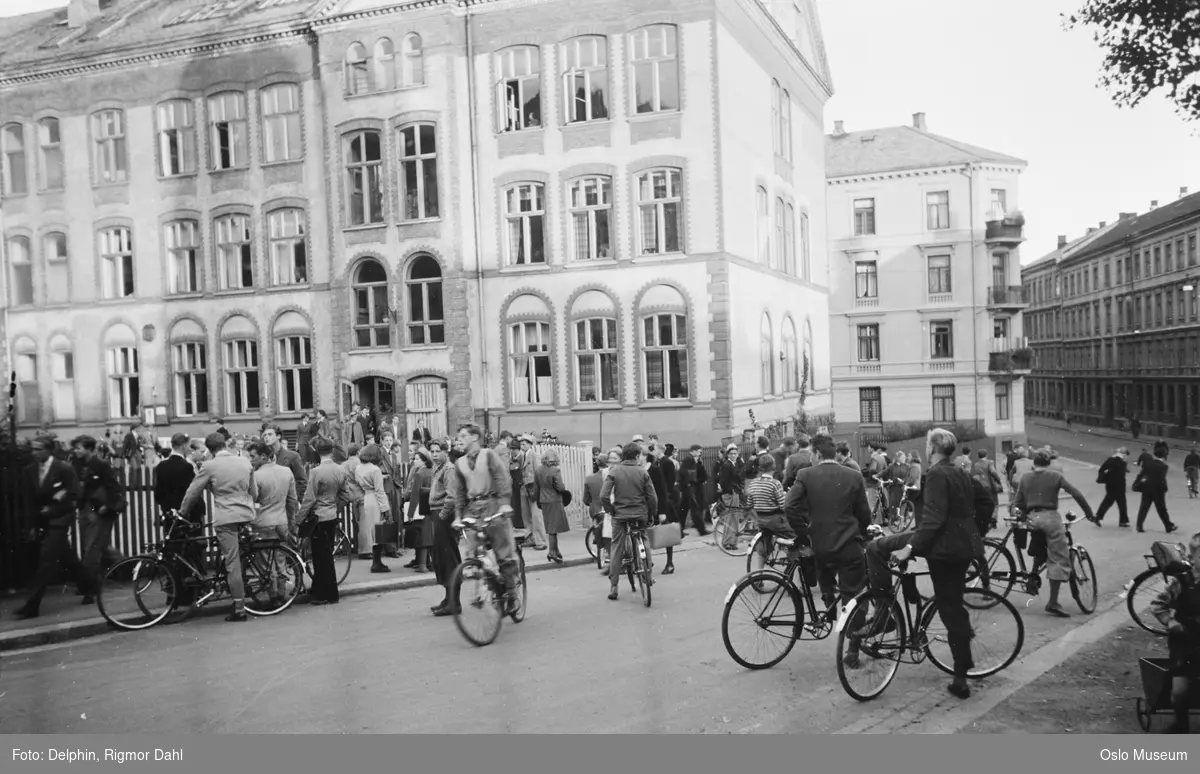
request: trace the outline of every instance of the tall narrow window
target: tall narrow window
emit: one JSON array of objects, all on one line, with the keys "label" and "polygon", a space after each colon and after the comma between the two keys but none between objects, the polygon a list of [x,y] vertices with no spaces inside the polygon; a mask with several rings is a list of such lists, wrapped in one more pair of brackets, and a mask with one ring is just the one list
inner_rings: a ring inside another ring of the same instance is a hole
[{"label": "tall narrow window", "polygon": [[216,230],[216,244],[218,256],[219,290],[245,289],[254,287],[254,267],[253,244],[250,216],[236,214],[218,218],[215,224]]},{"label": "tall narrow window", "polygon": [[384,91],[393,89],[397,87],[396,74],[396,60],[394,46],[391,40],[385,37],[377,41],[375,45],[373,61],[374,71],[374,86],[376,91]]},{"label": "tall narrow window", "polygon": [[314,405],[312,341],[308,336],[294,335],[276,339],[278,406],[282,413],[296,413],[313,409]]},{"label": "tall narrow window", "polygon": [[401,177],[401,187],[403,206],[403,219],[407,221],[439,218],[439,195],[438,190],[436,125],[429,123],[421,123],[403,127],[400,131]]},{"label": "tall narrow window", "polygon": [[781,138],[780,133],[781,123],[780,119],[781,109],[781,94],[782,90],[777,79],[772,79],[771,84],[771,127],[773,143],[773,150],[776,155],[781,155]]},{"label": "tall narrow window", "polygon": [[1010,385],[1006,382],[997,382],[995,386],[996,416],[996,421],[1005,421],[1010,419],[1011,408],[1010,397]]},{"label": "tall narrow window", "polygon": [[390,343],[390,308],[388,296],[387,275],[381,264],[377,260],[370,259],[362,261],[356,270],[353,289],[355,346],[361,348],[389,347]]},{"label": "tall narrow window", "polygon": [[59,119],[49,117],[41,119],[38,123],[39,161],[39,179],[43,190],[61,190],[64,186],[64,166]]},{"label": "tall narrow window", "polygon": [[760,383],[762,396],[766,397],[774,394],[774,380],[775,362],[773,332],[769,315],[764,314],[761,321],[760,330]]},{"label": "tall narrow window", "polygon": [[370,91],[370,76],[366,48],[360,42],[355,42],[348,47],[345,60],[346,94],[351,95],[360,95]]},{"label": "tall narrow window", "polygon": [[544,189],[540,183],[522,183],[506,189],[504,199],[504,216],[507,227],[507,259],[510,266],[546,263],[544,232]]},{"label": "tall narrow window", "polygon": [[167,224],[165,235],[169,266],[169,293],[174,294],[196,293],[202,289],[202,278],[198,255],[199,242],[198,227],[196,221],[177,221]]},{"label": "tall narrow window", "polygon": [[45,234],[42,239],[42,247],[45,260],[44,268],[45,272],[46,302],[51,305],[68,303],[71,297],[71,280],[67,237],[64,232],[52,231]]},{"label": "tall narrow window", "polygon": [[411,33],[404,38],[402,45],[401,78],[401,85],[405,87],[413,87],[423,85],[425,81],[423,48],[423,43],[419,34]]},{"label": "tall narrow window", "polygon": [[27,338],[21,338],[13,346],[13,362],[18,390],[16,402],[17,415],[16,419],[19,424],[26,425],[36,424],[42,421],[42,408],[40,399],[38,357],[37,348],[33,341]]},{"label": "tall narrow window", "polygon": [[931,192],[926,194],[927,221],[927,229],[932,230],[945,229],[949,228],[949,193],[945,191]]},{"label": "tall narrow window", "polygon": [[854,215],[854,236],[874,235],[876,230],[875,219],[875,200],[871,198],[855,199],[853,203]]},{"label": "tall narrow window", "polygon": [[948,294],[952,292],[951,275],[951,256],[929,256],[927,270],[927,287],[929,295],[940,294]]},{"label": "tall narrow window", "polygon": [[560,48],[560,59],[562,63],[562,74],[565,123],[581,123],[609,118],[608,96],[607,39],[601,36],[583,36],[566,41]]},{"label": "tall narrow window", "polygon": [[445,343],[445,333],[441,270],[436,260],[427,255],[422,255],[413,260],[409,267],[407,280],[409,321],[408,325],[409,343],[413,345],[437,345]]},{"label": "tall narrow window", "polygon": [[878,297],[878,278],[876,261],[856,261],[855,266],[855,277],[856,299],[869,299]]},{"label": "tall narrow window", "polygon": [[107,299],[114,299],[132,296],[135,291],[134,265],[131,230],[123,227],[115,227],[101,231],[99,237],[102,283],[102,296]]},{"label": "tall narrow window", "polygon": [[308,282],[307,272],[308,264],[305,231],[305,211],[297,208],[272,211],[268,216],[268,225],[271,261],[272,283],[277,286],[304,284]]},{"label": "tall narrow window", "polygon": [[780,91],[779,134],[779,156],[786,161],[791,162],[792,158],[791,100],[789,93],[785,88]]},{"label": "tall narrow window", "polygon": [[283,83],[270,86],[262,91],[263,130],[263,162],[268,163],[299,160],[303,156],[302,133],[302,122],[299,87],[295,84]]},{"label": "tall narrow window", "polygon": [[101,110],[92,116],[92,132],[95,145],[95,166],[96,184],[101,185],[106,184],[123,183],[127,180],[128,166],[125,130],[125,116],[123,110]]},{"label": "tall narrow window", "polygon": [[611,318],[593,318],[575,322],[576,338],[577,402],[601,402],[618,400],[619,375],[617,345],[616,320]]},{"label": "tall narrow window", "polygon": [[784,221],[783,248],[783,262],[782,271],[790,276],[797,276],[795,227],[795,209],[789,202],[786,206],[786,212]]},{"label": "tall narrow window", "polygon": [[610,236],[611,208],[611,178],[604,176],[592,176],[572,180],[569,192],[569,208],[571,221],[572,255],[578,261],[613,258]]},{"label": "tall narrow window", "polygon": [[174,406],[177,416],[186,417],[208,414],[209,410],[206,348],[203,342],[185,342],[174,344],[172,348],[175,394]]},{"label": "tall narrow window", "polygon": [[811,251],[811,242],[809,216],[807,212],[801,212],[800,219],[800,276],[805,279],[812,279]]},{"label": "tall narrow window", "polygon": [[860,417],[860,424],[882,424],[882,404],[881,387],[865,387],[859,389]]},{"label": "tall narrow window", "polygon": [[510,346],[511,390],[510,403],[514,405],[553,404],[553,376],[550,352],[550,325],[543,322],[521,322],[509,326]]},{"label": "tall narrow window", "polygon": [[383,223],[383,198],[381,185],[382,161],[382,150],[380,133],[376,131],[359,131],[347,135],[347,167],[348,223],[353,226]]},{"label": "tall narrow window", "polygon": [[28,174],[23,125],[16,123],[12,123],[4,126],[0,133],[0,151],[3,155],[3,166],[4,180],[3,193],[7,195],[22,195],[28,193]]},{"label": "tall narrow window", "polygon": [[257,341],[250,339],[238,339],[224,342],[224,357],[226,413],[233,415],[247,414],[259,410],[260,406],[259,363]]},{"label": "tall narrow window", "polygon": [[675,111],[680,109],[679,69],[677,56],[676,29],[673,25],[653,25],[636,30],[630,34],[634,113],[641,114]]},{"label": "tall narrow window", "polygon": [[53,415],[55,420],[60,422],[73,421],[76,415],[76,402],[74,384],[74,364],[73,349],[69,340],[60,335],[55,337],[50,343],[51,363],[51,376],[53,383]]},{"label": "tall narrow window", "polygon": [[12,238],[8,241],[8,254],[10,269],[10,293],[12,306],[28,306],[34,304],[34,288],[32,258],[29,239],[23,236]]},{"label": "tall narrow window", "polygon": [[170,177],[196,173],[196,143],[193,104],[190,100],[179,99],[160,103],[156,110],[158,125],[158,137],[161,177]]},{"label": "tall narrow window", "polygon": [[208,98],[208,106],[210,129],[210,143],[212,151],[212,169],[220,171],[248,166],[248,128],[246,116],[245,94],[240,92],[228,92]]},{"label": "tall narrow window", "polygon": [[1003,217],[1007,212],[1007,194],[1005,189],[991,189],[990,194],[990,217]]},{"label": "tall narrow window", "polygon": [[647,316],[643,321],[644,395],[645,400],[684,399],[689,398],[689,364],[687,342],[687,317],[673,313]]},{"label": "tall narrow window", "polygon": [[771,268],[778,270],[782,270],[784,262],[785,242],[785,228],[784,224],[786,215],[784,203],[782,199],[777,197],[775,203],[775,242],[772,257]]},{"label": "tall narrow window", "polygon": [[857,325],[858,355],[858,362],[879,362],[881,350],[880,343],[880,328],[878,324]]},{"label": "tall narrow window", "polygon": [[932,417],[934,422],[943,423],[956,422],[955,385],[932,385]]},{"label": "tall narrow window", "polygon": [[782,334],[782,353],[784,358],[782,363],[783,387],[783,393],[792,393],[800,391],[801,374],[798,341],[794,322],[790,317],[785,319]]},{"label": "tall narrow window", "polygon": [[760,186],[756,187],[756,228],[757,256],[760,263],[765,266],[770,266],[771,245],[770,239],[769,198],[765,187]]},{"label": "tall narrow window", "polygon": [[637,179],[639,226],[639,253],[645,255],[682,252],[682,199],[683,195],[681,171],[677,169],[655,169],[640,174]]},{"label": "tall narrow window", "polygon": [[107,364],[109,395],[109,419],[129,419],[138,417],[140,408],[139,354],[135,346],[120,346],[107,349]]},{"label": "tall narrow window", "polygon": [[512,132],[541,127],[540,80],[540,50],[535,46],[516,46],[496,53],[496,67],[499,79],[497,83],[498,127],[500,132]]},{"label": "tall narrow window", "polygon": [[932,358],[953,358],[953,322],[949,320],[933,321],[930,325],[931,345],[930,352]]}]

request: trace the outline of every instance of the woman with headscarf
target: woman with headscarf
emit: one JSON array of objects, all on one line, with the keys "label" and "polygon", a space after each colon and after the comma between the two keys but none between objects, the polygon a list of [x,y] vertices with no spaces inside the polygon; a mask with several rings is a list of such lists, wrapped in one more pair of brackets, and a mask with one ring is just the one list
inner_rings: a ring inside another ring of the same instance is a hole
[{"label": "woman with headscarf", "polygon": [[543,514],[548,542],[547,558],[551,561],[561,564],[565,561],[558,546],[558,535],[570,530],[562,495],[566,488],[563,482],[558,453],[553,449],[549,449],[542,456],[541,463],[535,471],[535,481],[538,492],[538,504]]},{"label": "woman with headscarf", "polygon": [[380,523],[391,522],[390,506],[380,465],[383,458],[382,450],[372,443],[363,448],[358,455],[358,465],[354,467],[353,474],[363,494],[363,501],[360,509],[359,522],[360,543],[364,545],[371,544],[371,573],[383,573],[390,572],[390,568],[382,562],[383,545],[375,541],[375,529]]}]

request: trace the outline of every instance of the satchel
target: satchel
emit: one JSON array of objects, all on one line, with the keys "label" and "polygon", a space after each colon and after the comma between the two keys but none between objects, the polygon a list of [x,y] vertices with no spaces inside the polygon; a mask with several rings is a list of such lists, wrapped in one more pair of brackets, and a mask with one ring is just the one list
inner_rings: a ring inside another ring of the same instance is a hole
[{"label": "satchel", "polygon": [[561,497],[564,508],[569,507],[574,498],[572,494],[569,490],[560,490]]},{"label": "satchel", "polygon": [[1132,483],[1131,487],[1131,491],[1135,493],[1139,493],[1143,492],[1144,488],[1144,478],[1140,473]]},{"label": "satchel", "polygon": [[297,529],[297,534],[300,539],[308,539],[312,537],[319,523],[319,519],[314,509],[310,510],[299,522]]},{"label": "satchel", "polygon": [[374,542],[376,545],[383,544],[398,544],[399,540],[399,525],[394,521],[376,523],[374,530]]},{"label": "satchel", "polygon": [[675,522],[668,524],[662,524],[651,527],[646,530],[648,541],[652,550],[659,550],[680,545],[682,541],[681,526]]}]

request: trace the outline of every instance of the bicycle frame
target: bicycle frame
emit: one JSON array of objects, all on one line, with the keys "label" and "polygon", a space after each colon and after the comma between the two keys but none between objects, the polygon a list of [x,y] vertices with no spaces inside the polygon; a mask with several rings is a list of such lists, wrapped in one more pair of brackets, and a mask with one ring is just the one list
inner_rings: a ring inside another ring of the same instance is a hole
[{"label": "bicycle frame", "polygon": [[[1013,581],[1028,581],[1034,578],[1040,578],[1046,572],[1048,565],[1044,564],[1039,567],[1037,573],[1032,573],[1026,563],[1025,555],[1029,548],[1021,549],[1016,546],[1015,535],[1016,531],[1023,531],[1029,533],[1036,531],[1035,527],[1027,524],[1023,526],[1010,517],[1005,519],[1009,524],[1009,528],[999,545],[1007,549],[1010,538],[1014,541],[1010,554],[1015,554],[1015,560],[1018,566]],[[1064,531],[1066,536],[1069,552],[1075,545],[1071,531],[1065,524]]]},{"label": "bicycle frame", "polygon": [[[924,631],[917,631],[917,626],[924,617],[929,607],[935,603],[934,598],[922,598],[916,603],[909,601],[903,593],[902,586],[904,576],[922,577],[930,574],[928,570],[918,572],[910,571],[911,559],[894,568],[889,567],[889,572],[894,578],[889,597],[892,604],[899,603],[904,615],[905,630],[908,634],[904,649],[908,654],[911,663],[918,664],[924,661],[924,652],[925,642]],[[857,596],[848,603],[838,619],[835,628],[835,632],[841,633],[854,615],[861,601],[861,597]]]}]

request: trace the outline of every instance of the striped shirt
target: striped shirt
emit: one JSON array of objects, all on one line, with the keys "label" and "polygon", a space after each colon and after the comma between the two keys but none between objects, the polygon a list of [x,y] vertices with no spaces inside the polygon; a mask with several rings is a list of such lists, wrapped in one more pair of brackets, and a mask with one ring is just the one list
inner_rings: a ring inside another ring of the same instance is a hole
[{"label": "striped shirt", "polygon": [[756,478],[746,483],[744,493],[748,506],[760,514],[766,514],[783,511],[785,502],[785,494],[783,486],[772,474],[763,473]]}]

